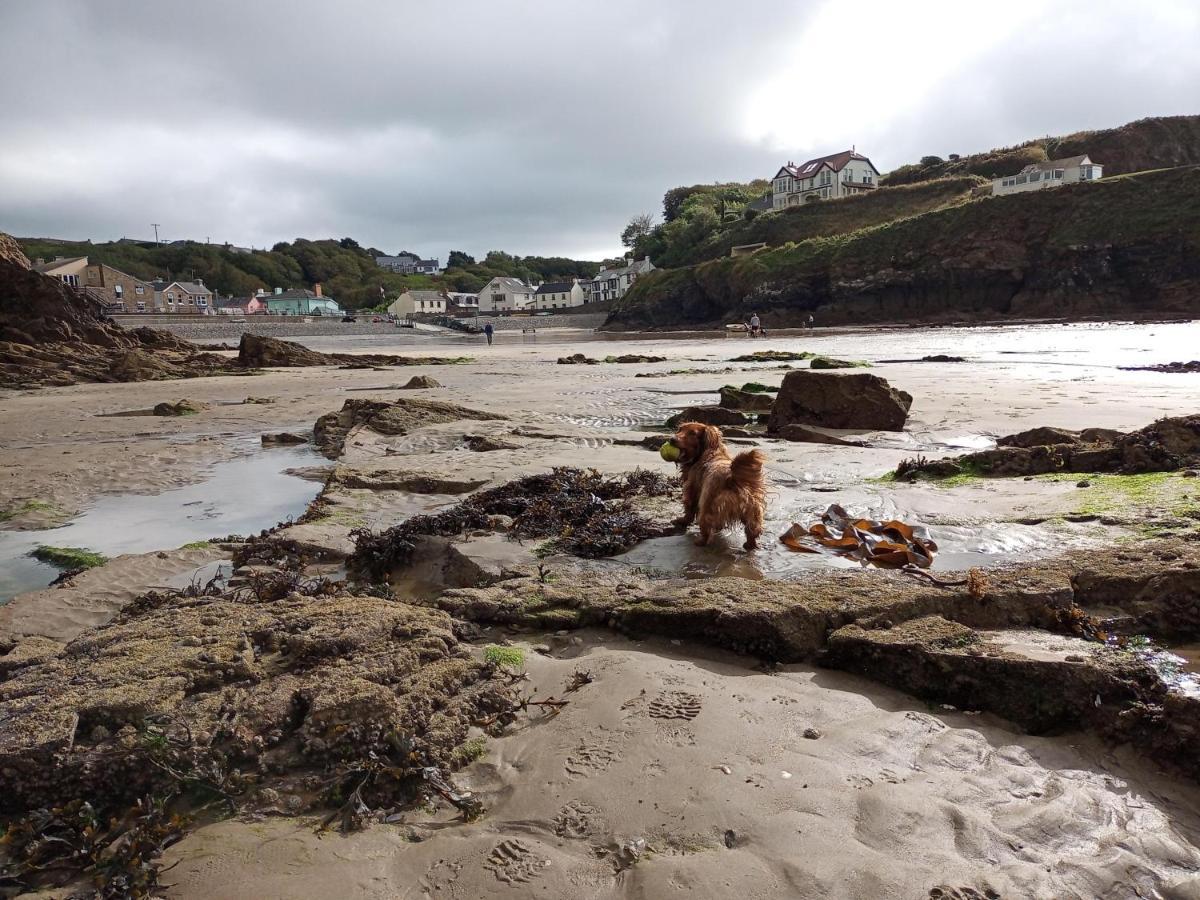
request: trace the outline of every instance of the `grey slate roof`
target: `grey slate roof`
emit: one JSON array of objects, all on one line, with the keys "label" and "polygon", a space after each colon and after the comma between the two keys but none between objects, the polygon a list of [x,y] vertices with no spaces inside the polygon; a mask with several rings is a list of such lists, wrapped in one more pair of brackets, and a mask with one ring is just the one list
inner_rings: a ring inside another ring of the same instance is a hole
[{"label": "grey slate roof", "polygon": [[538,295],[556,293],[569,293],[574,285],[574,282],[548,282],[544,283],[537,289],[536,294]]}]

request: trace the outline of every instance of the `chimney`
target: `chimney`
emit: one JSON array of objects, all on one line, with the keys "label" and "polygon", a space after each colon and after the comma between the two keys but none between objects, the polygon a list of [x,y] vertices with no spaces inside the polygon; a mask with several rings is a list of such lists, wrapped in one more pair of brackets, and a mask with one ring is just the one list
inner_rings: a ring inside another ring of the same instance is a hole
[{"label": "chimney", "polygon": [[283,289],[281,287],[277,287],[273,290],[275,295],[280,295],[283,293]]},{"label": "chimney", "polygon": [[322,297],[322,284],[318,282],[314,284],[314,292],[317,297]]}]

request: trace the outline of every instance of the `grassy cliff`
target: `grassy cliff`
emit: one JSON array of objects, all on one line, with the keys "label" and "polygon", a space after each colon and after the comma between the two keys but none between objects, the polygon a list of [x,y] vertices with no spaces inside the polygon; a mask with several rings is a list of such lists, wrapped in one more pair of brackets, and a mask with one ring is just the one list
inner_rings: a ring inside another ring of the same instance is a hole
[{"label": "grassy cliff", "polygon": [[1193,314],[1200,311],[1200,168],[1188,167],[1137,174],[1031,193],[976,199],[855,231],[809,238],[735,259],[726,257],[686,268],[660,271],[640,280],[612,312],[606,327],[616,330],[665,328],[739,321],[758,310],[768,326],[796,325],[812,312],[821,324],[979,318]]}]

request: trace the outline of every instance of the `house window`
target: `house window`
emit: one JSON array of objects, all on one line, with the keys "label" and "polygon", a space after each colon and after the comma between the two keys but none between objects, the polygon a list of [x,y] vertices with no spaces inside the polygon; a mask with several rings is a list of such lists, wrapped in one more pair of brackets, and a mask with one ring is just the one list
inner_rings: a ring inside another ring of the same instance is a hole
[{"label": "house window", "polygon": [[1060,169],[1054,170],[1054,177],[1056,180],[1064,178],[1064,170]]},{"label": "house window", "polygon": [[144,312],[146,308],[144,301],[137,301],[136,306],[138,312]]},{"label": "house window", "polygon": [[1015,180],[1015,184],[1023,184],[1027,182],[1027,176],[1018,176]]},{"label": "house window", "polygon": [[114,285],[114,291],[116,299],[121,300],[123,297],[123,286],[119,285]]},{"label": "house window", "polygon": [[135,288],[135,294],[140,295],[144,295],[144,286],[138,284]]}]

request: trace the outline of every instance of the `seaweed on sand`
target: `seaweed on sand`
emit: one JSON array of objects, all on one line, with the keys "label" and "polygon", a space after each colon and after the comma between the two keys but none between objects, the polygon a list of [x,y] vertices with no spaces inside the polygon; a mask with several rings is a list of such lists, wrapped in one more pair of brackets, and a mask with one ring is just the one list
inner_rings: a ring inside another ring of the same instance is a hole
[{"label": "seaweed on sand", "polygon": [[425,536],[455,536],[466,530],[491,527],[498,515],[512,519],[507,529],[510,537],[517,540],[553,538],[558,548],[575,555],[595,558],[614,554],[630,548],[645,538],[661,534],[661,529],[634,509],[632,503],[635,498],[665,496],[678,488],[674,480],[655,472],[640,469],[612,478],[595,471],[560,466],[547,473],[528,476],[474,495],[442,513],[413,517],[380,533],[364,528],[353,533],[357,548],[349,560],[351,568],[379,579],[410,562],[418,539]]}]

